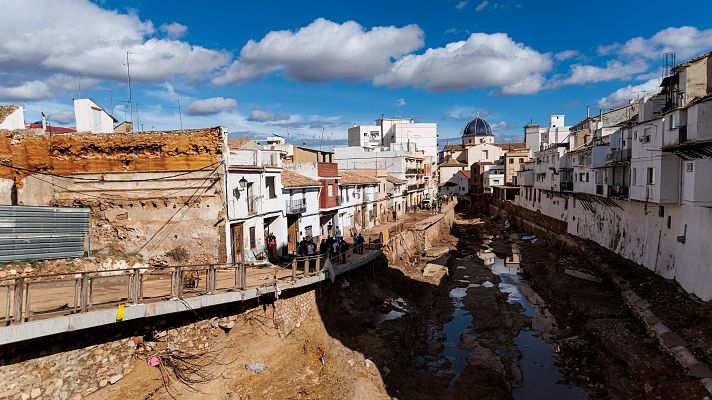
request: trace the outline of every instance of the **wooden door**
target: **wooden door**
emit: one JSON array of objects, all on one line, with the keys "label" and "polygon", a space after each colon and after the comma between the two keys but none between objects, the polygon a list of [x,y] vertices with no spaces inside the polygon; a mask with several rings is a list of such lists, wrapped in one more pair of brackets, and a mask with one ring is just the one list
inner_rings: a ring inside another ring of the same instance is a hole
[{"label": "wooden door", "polygon": [[243,223],[232,224],[231,227],[232,247],[233,257],[233,263],[239,263],[243,262],[244,258],[244,246],[243,227]]},{"label": "wooden door", "polygon": [[289,253],[296,253],[297,246],[299,241],[298,234],[299,230],[298,217],[288,216],[288,238],[289,236],[288,245],[288,249]]}]

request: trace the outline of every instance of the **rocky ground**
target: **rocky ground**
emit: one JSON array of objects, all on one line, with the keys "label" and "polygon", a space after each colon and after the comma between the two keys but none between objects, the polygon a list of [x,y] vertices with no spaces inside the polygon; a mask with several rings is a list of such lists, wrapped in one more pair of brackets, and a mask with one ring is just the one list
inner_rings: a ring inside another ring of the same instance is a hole
[{"label": "rocky ground", "polygon": [[[542,239],[533,242],[521,239],[523,234],[498,222],[468,213],[461,214],[451,230],[443,230],[435,245],[451,249],[447,268],[431,277],[422,276],[427,259],[415,265],[404,262],[388,264],[385,257],[372,265],[341,276],[334,284],[322,283],[316,291],[317,302],[306,321],[285,338],[278,337],[267,308],[258,308],[240,317],[234,328],[214,345],[221,350],[208,367],[210,379],[190,387],[170,380],[167,385],[157,368],[149,367],[144,359],[137,358],[134,370],[114,385],[110,385],[89,397],[96,399],[154,398],[281,399],[499,399],[563,398],[620,399],[703,399],[707,394],[699,381],[686,375],[670,356],[666,355],[627,309],[615,287],[604,279],[596,283],[564,274],[571,267],[598,277],[596,266],[588,258]],[[674,285],[605,253],[599,253],[648,298],[666,323],[679,329],[698,357],[706,361],[710,358],[710,310],[676,289]],[[483,251],[493,253],[500,261],[512,256],[513,247],[520,250],[521,282],[519,289],[528,309],[507,294],[505,278],[483,260]],[[551,384],[564,395],[536,388],[539,365],[526,359],[531,343],[541,343],[553,356],[558,381]],[[268,368],[260,374],[244,368],[251,362],[264,363]]]}]

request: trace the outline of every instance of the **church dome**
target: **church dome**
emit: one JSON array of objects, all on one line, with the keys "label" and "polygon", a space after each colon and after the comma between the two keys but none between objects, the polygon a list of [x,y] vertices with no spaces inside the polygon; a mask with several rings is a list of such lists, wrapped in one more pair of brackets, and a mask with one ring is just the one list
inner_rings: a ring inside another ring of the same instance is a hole
[{"label": "church dome", "polygon": [[468,123],[464,129],[463,133],[463,137],[472,136],[493,136],[491,128],[488,122],[481,118],[478,114],[473,120]]}]

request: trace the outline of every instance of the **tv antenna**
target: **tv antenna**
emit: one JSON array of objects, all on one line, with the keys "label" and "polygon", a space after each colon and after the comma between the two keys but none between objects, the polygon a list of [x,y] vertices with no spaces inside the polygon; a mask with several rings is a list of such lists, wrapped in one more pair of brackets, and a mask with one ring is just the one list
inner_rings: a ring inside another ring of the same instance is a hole
[{"label": "tv antenna", "polygon": [[132,91],[131,83],[130,68],[130,55],[135,54],[143,54],[139,53],[128,51],[126,53],[126,62],[125,64],[127,68],[128,95],[129,114],[131,118],[131,123],[133,128],[133,114]]},{"label": "tv antenna", "polygon": [[76,75],[77,83],[77,98],[81,98],[81,90],[80,75],[80,71],[77,71]]},{"label": "tv antenna", "polygon": [[179,114],[180,127],[181,131],[183,129],[182,118],[182,111],[180,102],[180,98],[178,98],[177,101],[177,107],[172,107],[170,108],[177,109]]}]

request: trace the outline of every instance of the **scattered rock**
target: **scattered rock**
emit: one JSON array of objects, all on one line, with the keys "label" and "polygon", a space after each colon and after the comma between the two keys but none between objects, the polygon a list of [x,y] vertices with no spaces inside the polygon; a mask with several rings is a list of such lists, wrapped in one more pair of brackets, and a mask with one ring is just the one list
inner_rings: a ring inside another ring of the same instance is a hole
[{"label": "scattered rock", "polygon": [[599,283],[603,282],[601,278],[590,273],[578,270],[568,268],[565,270],[565,274],[576,278],[592,282]]},{"label": "scattered rock", "polygon": [[32,399],[38,398],[41,394],[41,389],[39,388],[35,388],[31,391],[30,395]]},{"label": "scattered rock", "polygon": [[118,374],[111,376],[109,379],[109,383],[113,385],[114,384],[120,380],[122,377],[123,379],[123,374]]},{"label": "scattered rock", "polygon": [[235,324],[235,322],[233,321],[228,321],[219,324],[220,328],[227,332],[234,328]]}]

